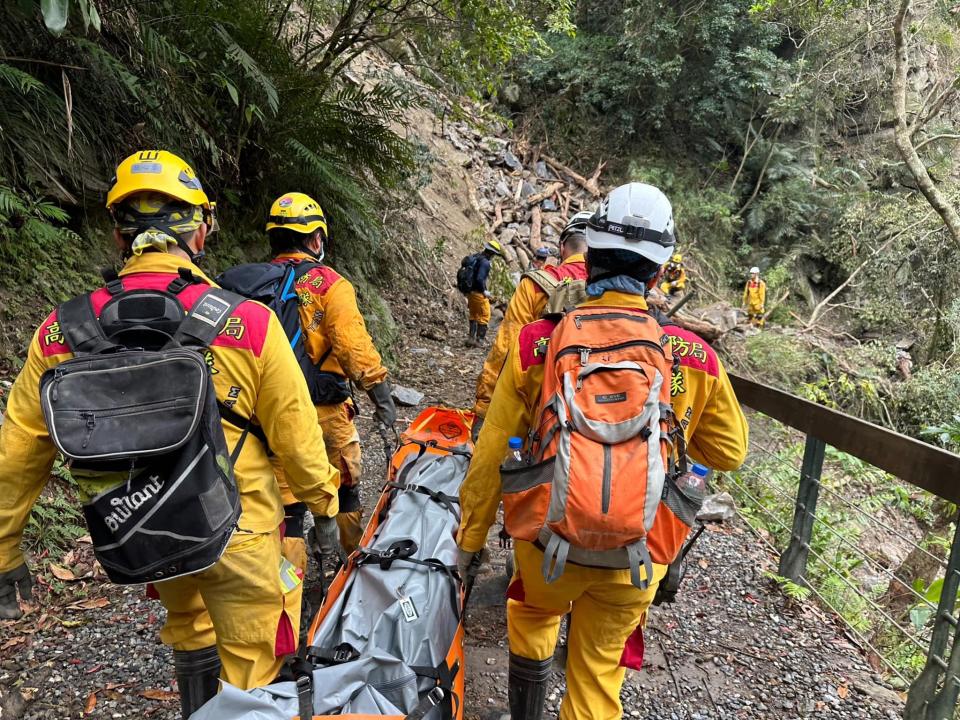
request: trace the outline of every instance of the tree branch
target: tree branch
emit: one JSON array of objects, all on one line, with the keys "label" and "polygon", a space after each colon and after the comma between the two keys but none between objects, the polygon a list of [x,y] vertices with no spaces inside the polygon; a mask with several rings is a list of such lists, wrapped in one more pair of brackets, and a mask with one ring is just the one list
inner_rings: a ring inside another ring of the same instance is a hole
[{"label": "tree branch", "polygon": [[894,111],[896,121],[894,129],[894,140],[900,154],[922,193],[930,205],[941,217],[957,247],[960,248],[960,215],[932,180],[911,139],[911,128],[907,119],[906,103],[908,66],[907,43],[904,33],[904,27],[911,12],[911,0],[901,0],[900,8],[895,19],[893,30],[895,45],[895,68],[892,82]]}]

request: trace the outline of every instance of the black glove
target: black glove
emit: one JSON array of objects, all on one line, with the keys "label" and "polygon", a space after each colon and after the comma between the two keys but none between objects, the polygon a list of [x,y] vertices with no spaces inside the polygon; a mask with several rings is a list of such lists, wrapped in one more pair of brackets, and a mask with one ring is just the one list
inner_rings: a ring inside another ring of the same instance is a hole
[{"label": "black glove", "polygon": [[339,532],[335,517],[314,515],[314,526],[311,531],[310,541],[319,555],[319,560],[322,566],[322,572],[324,576],[331,577],[346,562],[346,556],[340,543]]},{"label": "black glove", "polygon": [[385,381],[372,387],[368,392],[368,396],[375,406],[374,415],[376,420],[386,427],[392,429],[397,419],[397,411],[391,393],[391,388],[389,382]]},{"label": "black glove", "polygon": [[13,569],[0,574],[0,619],[9,620],[20,618],[22,614],[17,598],[17,589],[22,600],[32,600],[32,578],[25,563]]}]

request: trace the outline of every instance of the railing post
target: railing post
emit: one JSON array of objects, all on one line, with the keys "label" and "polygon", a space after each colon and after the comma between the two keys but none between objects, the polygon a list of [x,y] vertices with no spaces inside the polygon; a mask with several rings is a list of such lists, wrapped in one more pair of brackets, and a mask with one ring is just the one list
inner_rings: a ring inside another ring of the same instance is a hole
[{"label": "railing post", "polygon": [[[923,670],[910,687],[904,711],[904,720],[949,720],[954,717],[960,690],[960,633],[958,629],[958,619],[954,613],[960,581],[960,515],[959,515],[945,575],[930,644],[927,661]],[[952,631],[953,635],[949,660],[946,653]]]},{"label": "railing post", "polygon": [[825,450],[825,442],[809,434],[806,440],[790,543],[781,555],[779,566],[779,575],[797,583],[802,582],[805,574],[815,516]]}]

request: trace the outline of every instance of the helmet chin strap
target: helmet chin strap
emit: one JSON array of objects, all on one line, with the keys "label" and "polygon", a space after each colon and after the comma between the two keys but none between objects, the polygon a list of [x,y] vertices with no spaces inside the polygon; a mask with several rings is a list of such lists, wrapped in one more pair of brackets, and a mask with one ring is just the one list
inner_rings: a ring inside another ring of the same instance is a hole
[{"label": "helmet chin strap", "polygon": [[301,250],[305,253],[312,257],[317,263],[322,262],[325,256],[325,245],[322,241],[321,243],[319,252],[315,252],[311,250],[305,246],[301,246]]}]

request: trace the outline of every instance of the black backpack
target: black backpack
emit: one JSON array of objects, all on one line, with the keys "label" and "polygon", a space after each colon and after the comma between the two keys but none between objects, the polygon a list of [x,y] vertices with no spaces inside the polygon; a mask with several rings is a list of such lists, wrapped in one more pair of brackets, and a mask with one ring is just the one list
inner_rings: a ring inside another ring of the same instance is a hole
[{"label": "black backpack", "polygon": [[88,293],[59,305],[57,320],[74,357],[43,373],[40,385],[41,403],[51,439],[75,469],[114,474],[119,484],[89,500],[83,508],[96,556],[111,580],[122,585],[164,580],[204,570],[218,561],[235,529],[240,513],[240,498],[232,469],[252,424],[242,418],[243,432],[232,454],[228,452],[206,352],[244,297],[211,287],[198,297],[190,312],[186,314],[176,295],[197,280],[185,269],[164,291],[140,289],[127,291],[115,274],[107,276],[110,298],[97,319]]},{"label": "black backpack", "polygon": [[237,266],[226,271],[216,278],[216,282],[223,288],[267,305],[279,318],[306,380],[312,401],[317,405],[327,405],[343,403],[350,395],[349,387],[345,378],[334,373],[322,372],[320,368],[332,350],[332,345],[316,364],[310,358],[303,339],[303,331],[299,311],[300,304],[296,289],[297,281],[311,269],[318,267],[319,263],[302,261],[279,263],[256,263]]},{"label": "black backpack", "polygon": [[462,259],[460,267],[458,270],[456,278],[458,290],[464,294],[468,294],[473,291],[475,287],[476,269],[479,254],[467,255]]}]

